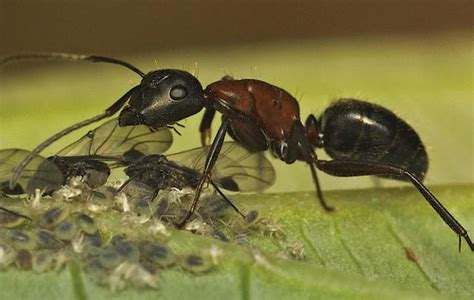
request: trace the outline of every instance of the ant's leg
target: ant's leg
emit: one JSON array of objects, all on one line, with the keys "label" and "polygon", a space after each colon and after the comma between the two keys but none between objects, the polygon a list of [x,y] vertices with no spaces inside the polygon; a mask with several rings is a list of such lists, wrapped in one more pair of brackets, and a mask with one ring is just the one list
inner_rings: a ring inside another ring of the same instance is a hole
[{"label": "ant's leg", "polygon": [[40,144],[29,153],[29,155],[24,158],[15,170],[14,174],[10,182],[10,187],[12,190],[15,186],[18,178],[22,172],[31,160],[42,151],[51,144],[57,140],[70,133],[83,127],[88,125],[99,121],[103,119],[111,116],[117,112],[128,100],[132,95],[137,90],[139,86],[136,86],[131,89],[124,95],[120,98],[102,113],[96,116],[78,123],[66,128],[55,134]]},{"label": "ant's leg", "polygon": [[465,240],[473,252],[474,250],[474,245],[465,229],[424,185],[418,178],[408,171],[396,166],[377,163],[340,160],[325,161],[321,160],[316,160],[316,167],[326,173],[336,176],[346,177],[374,175],[392,175],[408,178],[443,220],[459,237],[459,243],[462,236]]},{"label": "ant's leg", "polygon": [[193,214],[197,206],[202,189],[205,182],[209,177],[213,167],[217,159],[223,144],[229,123],[229,119],[223,119],[222,123],[212,144],[210,147],[208,157],[207,155],[206,161],[202,175],[195,192],[195,196],[191,206],[189,212],[178,226],[178,228],[182,228],[188,221]]},{"label": "ant's leg", "polygon": [[219,189],[219,188],[212,180],[208,180],[215,189],[228,204],[244,219],[247,217],[237,208],[237,206]]},{"label": "ant's leg", "polygon": [[332,211],[335,209],[328,205],[325,200],[322,193],[320,184],[317,175],[314,163],[316,156],[312,147],[308,141],[305,134],[305,130],[302,124],[298,121],[293,123],[291,131],[288,139],[287,152],[284,161],[290,164],[300,157],[297,156],[302,155],[303,160],[308,163],[311,173],[314,184],[316,188],[316,193],[320,203],[323,208],[327,211]]},{"label": "ant's leg", "polygon": [[51,60],[74,61],[83,61],[98,62],[109,63],[119,65],[125,67],[143,77],[146,75],[136,67],[128,63],[114,58],[92,55],[86,55],[63,53],[33,53],[31,54],[23,54],[6,57],[0,59],[0,65],[15,61],[28,60]]},{"label": "ant's leg", "polygon": [[206,146],[210,145],[211,139],[211,126],[216,110],[213,108],[206,108],[202,119],[199,128],[201,136],[201,145]]}]

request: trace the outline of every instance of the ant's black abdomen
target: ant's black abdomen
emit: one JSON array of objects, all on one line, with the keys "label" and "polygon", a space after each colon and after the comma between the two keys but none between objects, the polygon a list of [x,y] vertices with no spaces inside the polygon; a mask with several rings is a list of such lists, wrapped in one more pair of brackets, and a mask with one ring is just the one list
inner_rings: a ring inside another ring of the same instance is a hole
[{"label": "ant's black abdomen", "polygon": [[424,179],[428,166],[428,157],[424,146],[414,129],[388,109],[372,103],[353,99],[340,99],[325,110],[320,119],[322,145],[327,153],[334,159],[339,159],[375,162],[399,166],[411,172],[420,179]]}]

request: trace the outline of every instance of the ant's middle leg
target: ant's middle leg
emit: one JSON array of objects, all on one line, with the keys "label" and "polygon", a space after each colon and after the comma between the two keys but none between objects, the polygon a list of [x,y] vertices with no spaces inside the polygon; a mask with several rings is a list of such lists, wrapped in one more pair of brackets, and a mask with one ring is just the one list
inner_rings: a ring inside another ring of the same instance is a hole
[{"label": "ant's middle leg", "polygon": [[302,159],[309,165],[313,181],[316,188],[316,193],[320,203],[323,208],[327,211],[333,211],[334,207],[328,205],[326,202],[322,193],[320,184],[317,175],[314,163],[317,159],[316,155],[305,134],[305,130],[303,126],[300,121],[294,121],[288,140],[286,155],[284,152],[283,155],[283,160],[288,163],[292,163],[298,159]]},{"label": "ant's middle leg", "polygon": [[209,151],[201,178],[195,191],[195,196],[188,213],[185,217],[179,225],[178,223],[178,228],[183,228],[184,226],[189,220],[194,213],[196,209],[204,184],[209,178],[211,172],[216,162],[223,144],[227,130],[229,126],[229,119],[223,119],[221,125],[215,138],[214,139]]}]

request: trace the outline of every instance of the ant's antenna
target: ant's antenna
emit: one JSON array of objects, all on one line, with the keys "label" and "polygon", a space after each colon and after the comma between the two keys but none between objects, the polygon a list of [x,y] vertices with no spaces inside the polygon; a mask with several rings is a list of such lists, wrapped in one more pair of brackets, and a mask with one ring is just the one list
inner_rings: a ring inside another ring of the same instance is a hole
[{"label": "ant's antenna", "polygon": [[[32,159],[47,147],[57,140],[70,133],[90,124],[97,122],[114,114],[119,111],[137,89],[140,86],[135,86],[102,113],[96,116],[70,126],[55,134],[40,144],[30,152],[30,154],[23,159],[15,170],[14,174],[10,182],[10,187],[13,188],[16,184],[17,180],[23,171]],[[78,61],[85,61],[109,63],[122,66],[136,73],[143,78],[146,75],[136,67],[126,62],[112,58],[93,55],[85,55],[62,53],[38,53],[36,54],[23,54],[6,57],[0,59],[0,66],[10,62],[24,60],[55,60]]]},{"label": "ant's antenna", "polygon": [[109,63],[123,66],[136,73],[143,78],[146,74],[140,70],[136,67],[126,62],[112,58],[108,57],[92,55],[71,54],[67,53],[34,53],[32,54],[23,54],[6,57],[0,59],[0,65],[15,61],[28,60],[52,60],[75,61],[83,61],[98,62]]}]

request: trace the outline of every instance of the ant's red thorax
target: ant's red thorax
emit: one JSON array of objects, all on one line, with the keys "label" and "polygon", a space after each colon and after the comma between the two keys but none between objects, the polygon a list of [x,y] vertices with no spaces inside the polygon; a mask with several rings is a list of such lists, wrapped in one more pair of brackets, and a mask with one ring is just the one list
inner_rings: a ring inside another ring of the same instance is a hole
[{"label": "ant's red thorax", "polygon": [[256,123],[265,133],[270,139],[283,140],[288,137],[293,122],[300,119],[299,106],[295,98],[282,89],[262,81],[250,79],[235,80],[231,79],[225,79],[213,83],[207,86],[205,90],[205,94],[208,101],[207,105],[211,106],[230,119],[237,118],[245,118],[247,121]]}]

